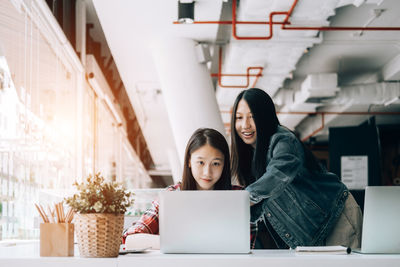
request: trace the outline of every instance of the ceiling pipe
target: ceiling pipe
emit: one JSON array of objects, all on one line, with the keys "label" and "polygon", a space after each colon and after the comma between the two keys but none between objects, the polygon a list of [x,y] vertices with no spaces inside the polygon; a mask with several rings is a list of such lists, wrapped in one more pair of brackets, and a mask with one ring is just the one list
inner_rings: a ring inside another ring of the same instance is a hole
[{"label": "ceiling pipe", "polygon": [[[252,37],[246,36],[247,37],[239,36],[237,35],[236,24],[237,26],[236,15],[236,0],[232,0],[232,26],[233,26],[232,30],[232,34],[235,39],[240,40],[268,40],[272,38],[273,36],[273,25],[276,24],[282,24],[282,28],[284,25],[284,23],[288,23],[287,21],[290,14],[287,12],[280,12],[282,11],[276,12],[271,12],[269,15],[269,22],[266,23],[269,24],[269,35],[267,36],[256,36]],[[287,15],[284,22],[274,22],[272,18],[276,15]],[[295,8],[292,4],[292,9],[291,7],[290,11]],[[296,5],[298,0],[295,0]]]},{"label": "ceiling pipe", "polygon": [[[233,0],[232,5],[232,12],[233,26],[232,33],[236,40],[268,40],[272,38],[273,34],[273,24],[281,24],[281,30],[306,30],[329,31],[389,31],[399,31],[400,27],[342,27],[324,26],[320,27],[298,26],[293,26],[289,27],[286,25],[291,25],[291,22],[288,21],[292,13],[298,2],[298,0],[294,0],[294,1],[289,11],[285,12],[286,11],[272,12],[269,15],[269,23],[268,21],[270,31],[268,36],[241,37],[236,35],[236,0]],[[287,15],[283,22],[274,22],[272,17],[276,15]]]},{"label": "ceiling pipe", "polygon": [[[220,47],[219,50],[219,58],[218,73],[216,74],[211,74],[212,77],[218,77],[218,85],[223,88],[248,88],[250,84],[250,77],[255,77],[255,80],[252,86],[253,87],[254,87],[258,80],[258,78],[262,76],[263,68],[264,67],[248,67],[246,73],[247,74],[222,74],[222,47]],[[239,77],[246,77],[246,81],[247,81],[245,85],[226,85],[222,84],[222,76]],[[257,74],[250,74],[251,69],[252,70],[256,70],[258,69],[259,70]]]},{"label": "ceiling pipe", "polygon": [[[194,21],[194,22],[190,24],[230,24],[230,25],[234,23],[231,21]],[[236,24],[269,24],[269,22],[261,21],[236,21]],[[177,21],[174,21],[173,24],[182,24]],[[276,22],[276,24],[283,24],[283,22]]]},{"label": "ceiling pipe", "polygon": [[[289,23],[289,18],[293,12],[294,9],[297,4],[298,0],[295,0],[292,5],[291,9],[288,12],[287,16],[284,21],[281,28],[284,30],[307,30],[328,31],[400,31],[400,27],[346,27],[326,26],[319,27],[301,26],[295,26],[289,27],[286,25],[291,25],[290,21]],[[235,1],[237,0],[232,0]]]},{"label": "ceiling pipe", "polygon": [[[232,21],[194,21],[193,24],[232,24],[232,35],[235,39],[240,40],[270,40],[273,36],[273,25],[281,25],[281,30],[295,30],[302,31],[306,30],[329,31],[400,31],[400,27],[344,27],[324,26],[320,27],[302,26],[287,26],[292,24],[289,19],[294,9],[298,2],[298,0],[294,0],[294,1],[289,11],[277,11],[269,13],[269,21],[236,21],[236,6],[237,0],[232,0]],[[262,24],[269,25],[269,36],[238,36],[236,28],[237,24]],[[284,21],[273,21],[273,17],[277,15],[286,15]],[[174,20],[173,24],[181,24]]]}]

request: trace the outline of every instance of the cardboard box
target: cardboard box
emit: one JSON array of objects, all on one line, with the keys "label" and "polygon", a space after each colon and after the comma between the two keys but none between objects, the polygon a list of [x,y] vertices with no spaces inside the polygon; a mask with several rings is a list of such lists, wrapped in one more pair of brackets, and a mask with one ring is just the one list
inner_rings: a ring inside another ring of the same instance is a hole
[{"label": "cardboard box", "polygon": [[45,257],[61,257],[74,256],[74,224],[68,223],[40,223],[40,256]]}]

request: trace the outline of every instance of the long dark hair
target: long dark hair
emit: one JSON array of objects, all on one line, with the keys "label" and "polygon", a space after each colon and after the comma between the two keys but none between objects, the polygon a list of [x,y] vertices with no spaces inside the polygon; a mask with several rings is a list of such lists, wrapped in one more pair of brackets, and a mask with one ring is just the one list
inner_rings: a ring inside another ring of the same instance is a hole
[{"label": "long dark hair", "polygon": [[[276,114],[274,103],[268,94],[262,90],[257,88],[252,88],[243,91],[238,95],[234,103],[231,120],[231,148],[232,176],[236,177],[242,185],[247,186],[253,182],[265,172],[267,152],[271,136],[277,131],[277,126],[280,124]],[[256,128],[257,136],[256,147],[254,151],[252,147],[244,143],[237,133],[235,128],[237,107],[241,99],[246,101],[252,113]],[[251,162],[253,158],[255,162]]]},{"label": "long dark hair", "polygon": [[[276,133],[277,129],[280,124],[273,101],[269,95],[263,90],[256,88],[252,88],[243,91],[238,95],[234,103],[231,120],[231,150],[232,176],[237,178],[242,185],[246,186],[250,184],[265,173],[266,169],[266,159],[271,136]],[[241,99],[246,101],[252,113],[256,129],[256,146],[254,150],[251,146],[244,143],[237,133],[235,127],[237,106]],[[306,160],[305,167],[311,171],[319,171],[323,168],[318,162],[309,149],[306,148],[303,143],[299,140],[303,147]]]},{"label": "long dark hair", "polygon": [[192,153],[201,147],[207,144],[220,151],[224,156],[224,165],[222,173],[220,179],[216,182],[214,186],[214,190],[229,190],[233,187],[231,185],[230,164],[230,160],[229,147],[227,142],[224,136],[215,129],[207,128],[200,128],[194,132],[188,142],[185,152],[184,164],[182,181],[181,190],[197,190],[196,183],[189,165],[190,160]]}]

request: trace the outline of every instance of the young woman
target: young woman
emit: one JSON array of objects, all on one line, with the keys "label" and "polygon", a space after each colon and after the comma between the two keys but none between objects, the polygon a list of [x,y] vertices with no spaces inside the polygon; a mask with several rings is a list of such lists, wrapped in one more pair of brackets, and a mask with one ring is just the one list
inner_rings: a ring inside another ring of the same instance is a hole
[{"label": "young woman", "polygon": [[[256,233],[255,248],[284,248],[300,246],[306,246],[325,245],[328,236],[337,223],[342,213],[349,195],[349,191],[336,175],[328,172],[320,165],[312,154],[294,134],[286,128],[281,126],[277,117],[273,101],[267,93],[260,89],[253,88],[241,92],[236,99],[233,108],[231,123],[231,152],[232,174],[250,193],[251,209],[251,221]],[[357,232],[354,236],[357,240],[331,238],[332,242],[346,242],[336,244],[357,246],[360,238],[360,228]],[[360,208],[356,205],[352,216],[359,216],[355,219],[360,220]]]},{"label": "young woman", "polygon": [[[229,147],[223,135],[214,129],[206,128],[202,128],[195,131],[188,142],[185,153],[182,182],[167,188],[167,190],[221,190],[242,189],[242,187],[231,185],[230,164]],[[145,212],[138,221],[124,232],[123,237],[124,241],[128,235],[138,233],[159,234],[159,228],[158,218],[159,206],[158,202],[153,200],[152,207]]]}]

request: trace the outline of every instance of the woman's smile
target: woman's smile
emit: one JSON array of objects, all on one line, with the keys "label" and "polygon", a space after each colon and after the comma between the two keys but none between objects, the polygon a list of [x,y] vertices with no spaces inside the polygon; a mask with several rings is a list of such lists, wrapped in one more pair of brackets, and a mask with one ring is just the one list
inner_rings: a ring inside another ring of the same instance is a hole
[{"label": "woman's smile", "polygon": [[253,137],[255,132],[253,131],[251,132],[242,132],[243,137],[246,138],[252,138]]},{"label": "woman's smile", "polygon": [[253,117],[253,115],[246,101],[242,99],[242,100],[239,101],[237,108],[235,122],[235,128],[237,133],[244,143],[253,146],[254,148],[257,140],[257,135],[255,123]]}]

